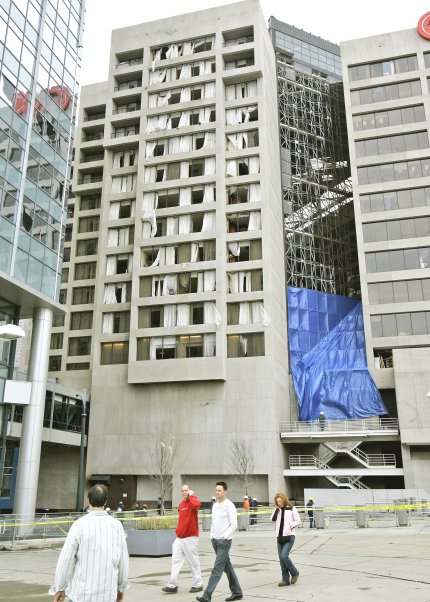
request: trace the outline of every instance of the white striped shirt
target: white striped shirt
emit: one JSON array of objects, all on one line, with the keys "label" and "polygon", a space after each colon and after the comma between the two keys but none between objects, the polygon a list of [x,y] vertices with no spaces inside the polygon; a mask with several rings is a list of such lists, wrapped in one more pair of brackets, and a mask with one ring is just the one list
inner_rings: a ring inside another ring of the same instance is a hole
[{"label": "white striped shirt", "polygon": [[72,602],[116,602],[118,591],[123,591],[129,587],[128,578],[128,552],[123,528],[121,523],[104,511],[91,511],[84,516],[78,519],[71,527],[58,560],[57,564],[54,584],[48,592],[53,595],[59,591],[65,591]]}]

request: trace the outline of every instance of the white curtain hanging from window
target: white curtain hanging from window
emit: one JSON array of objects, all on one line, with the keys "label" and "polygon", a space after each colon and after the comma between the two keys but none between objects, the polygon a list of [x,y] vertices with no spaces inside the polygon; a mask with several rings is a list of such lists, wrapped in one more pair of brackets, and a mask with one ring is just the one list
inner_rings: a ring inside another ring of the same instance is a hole
[{"label": "white curtain hanging from window", "polygon": [[256,202],[260,201],[260,184],[250,184],[249,187],[249,202]]},{"label": "white curtain hanging from window", "polygon": [[260,161],[258,156],[251,156],[253,157],[249,157],[249,173],[251,174],[255,174],[259,173],[260,169]]},{"label": "white curtain hanging from window", "polygon": [[204,141],[202,147],[203,148],[214,148],[215,146],[215,140],[216,142],[215,133],[213,132],[206,132],[205,134]]},{"label": "white curtain hanging from window", "polygon": [[248,107],[244,110],[246,111],[245,114],[244,123],[248,123],[250,121],[251,115],[257,108],[257,106],[250,106],[252,107]]},{"label": "white curtain hanging from window", "polygon": [[152,133],[155,131],[157,123],[158,123],[158,117],[156,116],[151,116],[147,118],[146,131],[147,134]]},{"label": "white curtain hanging from window", "polygon": [[177,58],[179,55],[179,49],[178,45],[172,43],[166,52],[166,59]]},{"label": "white curtain hanging from window", "polygon": [[142,217],[142,238],[152,238],[155,234],[153,236],[154,227],[155,225],[155,233],[156,231],[156,227],[155,212],[145,212]]},{"label": "white curtain hanging from window", "polygon": [[103,302],[105,304],[112,304],[117,303],[116,295],[115,293],[116,289],[116,285],[114,284],[106,284],[105,286]]},{"label": "white curtain hanging from window", "polygon": [[254,231],[261,230],[261,213],[258,211],[253,211],[255,212],[250,212],[249,217],[248,231]]},{"label": "white curtain hanging from window", "polygon": [[203,341],[203,351],[204,357],[214,357],[215,355],[216,335],[213,333],[206,333],[208,334],[204,334]]},{"label": "white curtain hanging from window", "polygon": [[157,106],[162,107],[167,106],[171,97],[171,91],[169,91],[165,93],[159,93],[158,95],[157,102]]},{"label": "white curtain hanging from window", "polygon": [[133,255],[131,254],[128,255],[127,264],[127,273],[132,273],[133,265]]},{"label": "white curtain hanging from window", "polygon": [[251,323],[256,324],[263,322],[262,321],[262,302],[260,301],[256,301],[258,302],[254,302],[250,303]]},{"label": "white curtain hanging from window", "polygon": [[174,275],[165,275],[163,285],[162,292],[163,296],[165,295],[169,295],[176,294],[177,292],[177,276],[176,274]]},{"label": "white curtain hanging from window", "polygon": [[230,85],[227,85],[225,88],[225,92],[226,100],[229,101],[234,100],[236,97],[236,85],[234,84]]},{"label": "white curtain hanging from window", "polygon": [[153,94],[148,96],[148,108],[154,108],[158,106],[158,98],[159,98],[157,94]]},{"label": "white curtain hanging from window", "polygon": [[112,202],[110,203],[109,212],[109,220],[114,220],[119,219],[120,203],[121,202]]},{"label": "white curtain hanging from window", "polygon": [[164,265],[165,252],[164,247],[161,247],[158,251],[156,256],[152,263],[149,267],[156,267],[160,265]]},{"label": "white curtain hanging from window", "polygon": [[[240,133],[238,134],[228,134],[227,137],[227,151],[237,150],[238,149],[243,147],[238,145],[243,143],[242,142],[242,134]],[[239,142],[240,139],[240,144]]]},{"label": "white curtain hanging from window", "polygon": [[190,245],[190,262],[192,262],[193,263],[198,261],[199,255],[199,244],[194,242],[191,242]]},{"label": "white curtain hanging from window", "polygon": [[175,154],[179,152],[180,152],[180,137],[178,136],[174,136],[168,140],[168,154]]},{"label": "white curtain hanging from window", "polygon": [[240,242],[229,242],[228,245],[228,249],[231,254],[236,257],[239,257],[240,255]]},{"label": "white curtain hanging from window", "polygon": [[204,174],[207,175],[214,175],[216,172],[216,161],[215,157],[208,157],[205,159],[204,170]]},{"label": "white curtain hanging from window", "polygon": [[226,110],[226,125],[235,125],[239,123],[237,109],[230,109]]},{"label": "white curtain hanging from window", "polygon": [[186,135],[188,136],[183,136],[180,138],[179,151],[180,152],[190,152],[192,149],[193,140],[191,135]]},{"label": "white curtain hanging from window", "polygon": [[192,191],[191,187],[187,187],[185,188],[181,188],[179,194],[179,206],[186,206],[191,205],[192,195]]},{"label": "white curtain hanging from window", "polygon": [[207,212],[204,214],[201,231],[204,232],[210,232],[215,231],[216,227],[216,213],[214,212]]},{"label": "white curtain hanging from window", "polygon": [[213,185],[209,184],[204,186],[203,203],[205,203],[210,202],[210,203],[215,201],[215,190]]},{"label": "white curtain hanging from window", "polygon": [[175,248],[174,246],[170,246],[165,248],[165,261],[164,265],[174,265],[175,263]]},{"label": "white curtain hanging from window", "polygon": [[129,243],[129,232],[130,232],[128,227],[124,228],[120,228],[118,231],[118,245],[121,246],[128,245]]},{"label": "white curtain hanging from window", "polygon": [[190,321],[190,308],[189,304],[178,304],[177,306],[177,310],[176,325],[179,326],[185,326],[189,325]]},{"label": "white curtain hanging from window", "polygon": [[147,141],[146,144],[145,153],[145,157],[146,159],[150,158],[154,156],[154,153],[157,143],[156,141]]},{"label": "white curtain hanging from window", "polygon": [[181,161],[180,163],[180,167],[179,176],[181,179],[187,178],[189,177],[190,161]]},{"label": "white curtain hanging from window", "polygon": [[183,111],[182,110],[179,122],[178,127],[188,127],[190,124],[191,111],[187,110]]},{"label": "white curtain hanging from window", "polygon": [[204,302],[204,324],[214,324],[218,327],[221,325],[222,321],[221,317],[218,311],[214,302]]},{"label": "white curtain hanging from window", "polygon": [[156,360],[156,353],[157,349],[162,347],[162,343],[163,341],[162,337],[154,337],[150,339],[150,359],[152,360]]},{"label": "white curtain hanging from window", "polygon": [[226,175],[232,177],[234,177],[238,175],[238,168],[237,161],[235,160],[227,160],[226,163]]},{"label": "white curtain hanging from window", "polygon": [[180,101],[181,103],[185,102],[189,102],[191,99],[191,88],[189,87],[185,87],[181,89],[180,97]]},{"label": "white curtain hanging from window", "polygon": [[240,335],[239,340],[240,345],[242,349],[243,355],[243,356],[247,356],[247,352],[248,340],[246,336],[244,336]]},{"label": "white curtain hanging from window", "polygon": [[142,209],[145,211],[154,210],[157,208],[158,204],[158,194],[155,192],[147,192],[143,194],[143,196]]},{"label": "white curtain hanging from window", "polygon": [[179,228],[178,232],[180,235],[187,234],[192,232],[192,216],[189,214],[185,214],[187,215],[183,215],[179,216]]},{"label": "white curtain hanging from window", "polygon": [[174,217],[167,217],[166,222],[166,236],[171,236],[177,234],[178,234],[178,218]]},{"label": "white curtain hanging from window", "polygon": [[[205,62],[204,60],[203,73],[203,74],[207,75],[212,73],[212,61],[208,60],[206,60]],[[200,72],[200,76],[202,74],[201,70]]]},{"label": "white curtain hanging from window", "polygon": [[160,48],[155,52],[153,60],[151,64],[152,71],[154,71],[155,65],[156,62],[160,60],[161,56],[161,48]]},{"label": "white curtain hanging from window", "polygon": [[113,168],[120,168],[121,166],[121,158],[123,155],[123,153],[121,152],[115,152],[113,158]]},{"label": "white curtain hanging from window", "polygon": [[155,166],[146,166],[145,168],[144,179],[144,183],[155,183],[156,180],[157,170]]},{"label": "white curtain hanging from window", "polygon": [[184,56],[189,55],[193,53],[194,49],[194,43],[189,41],[185,41],[184,43],[183,41],[182,54]]},{"label": "white curtain hanging from window", "polygon": [[204,84],[204,93],[203,95],[204,99],[214,98],[215,94],[215,82],[209,82]]},{"label": "white curtain hanging from window", "polygon": [[199,293],[204,292],[204,279],[202,271],[197,274],[197,292]]},{"label": "white curtain hanging from window", "polygon": [[151,296],[153,297],[162,295],[162,285],[164,286],[163,280],[163,276],[154,276],[152,277],[152,281]]},{"label": "white curtain hanging from window", "polygon": [[163,131],[167,129],[171,129],[169,127],[170,116],[167,114],[161,114],[163,115],[159,115],[155,126],[155,131]]},{"label": "white curtain hanging from window", "polygon": [[238,323],[242,325],[251,323],[251,317],[250,304],[247,302],[241,302],[243,303],[239,303],[239,318]]},{"label": "white curtain hanging from window", "polygon": [[210,123],[210,119],[211,111],[210,107],[203,107],[199,109],[199,124],[203,124]]},{"label": "white curtain hanging from window", "polygon": [[114,194],[121,192],[121,185],[122,177],[113,177],[112,180],[111,193]]},{"label": "white curtain hanging from window", "polygon": [[162,83],[166,78],[167,73],[167,69],[162,69],[158,70],[155,70],[150,72],[149,80],[149,84],[155,84]]},{"label": "white curtain hanging from window", "polygon": [[115,274],[116,270],[116,256],[109,256],[107,257],[106,266],[106,275],[111,275]]},{"label": "white curtain hanging from window", "polygon": [[102,329],[102,333],[105,334],[112,334],[113,332],[113,327],[114,317],[113,313],[104,313],[103,316]]},{"label": "white curtain hanging from window", "polygon": [[183,64],[179,75],[179,79],[183,79],[191,77],[191,65],[189,64]]},{"label": "white curtain hanging from window", "polygon": [[176,305],[165,305],[164,308],[164,319],[163,326],[166,327],[172,327],[176,326]]},{"label": "white curtain hanging from window", "polygon": [[216,271],[214,270],[208,270],[210,271],[205,271],[203,274],[203,288],[204,292],[210,292],[215,290],[216,282]]},{"label": "white curtain hanging from window", "polygon": [[110,247],[114,247],[118,246],[119,237],[118,234],[118,229],[113,229],[113,228],[108,230],[108,237],[107,246]]},{"label": "white curtain hanging from window", "polygon": [[232,272],[234,273],[228,273],[229,291],[229,292],[233,294],[239,292],[239,276],[237,272]]}]

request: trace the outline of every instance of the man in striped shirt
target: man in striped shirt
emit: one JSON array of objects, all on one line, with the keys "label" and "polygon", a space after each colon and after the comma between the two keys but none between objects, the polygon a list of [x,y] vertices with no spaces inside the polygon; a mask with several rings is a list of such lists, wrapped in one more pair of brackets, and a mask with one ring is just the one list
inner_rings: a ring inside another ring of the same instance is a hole
[{"label": "man in striped shirt", "polygon": [[120,602],[124,600],[124,591],[129,588],[128,577],[128,552],[123,528],[121,523],[108,514],[104,509],[107,501],[108,493],[106,486],[97,483],[88,491],[89,511],[85,516],[78,519],[71,527],[57,563],[54,583],[48,592],[54,596],[54,602],[64,602],[66,594],[71,602]]}]

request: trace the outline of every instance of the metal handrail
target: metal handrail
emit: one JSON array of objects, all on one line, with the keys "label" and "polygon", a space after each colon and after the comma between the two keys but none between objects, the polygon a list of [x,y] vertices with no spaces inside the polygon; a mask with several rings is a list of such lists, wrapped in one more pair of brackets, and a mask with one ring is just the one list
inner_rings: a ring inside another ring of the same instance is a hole
[{"label": "metal handrail", "polygon": [[308,421],[280,422],[280,433],[305,433],[318,432],[320,433],[333,432],[374,431],[393,431],[398,433],[399,427],[397,418],[366,418],[368,419],[348,420],[326,420],[323,425],[318,421],[306,422]]}]

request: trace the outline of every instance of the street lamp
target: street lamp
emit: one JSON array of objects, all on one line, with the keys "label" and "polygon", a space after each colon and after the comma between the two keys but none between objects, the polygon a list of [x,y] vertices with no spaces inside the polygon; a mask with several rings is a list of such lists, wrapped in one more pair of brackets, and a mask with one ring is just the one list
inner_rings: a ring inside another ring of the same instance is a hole
[{"label": "street lamp", "polygon": [[[3,487],[4,471],[6,455],[6,444],[8,420],[8,406],[4,403],[0,403],[0,497],[2,492]],[[25,337],[25,331],[20,327],[11,323],[0,326],[0,340],[8,341],[11,342]],[[9,373],[13,370],[9,365],[8,371]],[[0,400],[3,402],[3,398]]]},{"label": "street lamp", "polygon": [[86,395],[76,394],[76,398],[81,400],[82,404],[81,419],[81,428],[80,451],[79,465],[78,480],[77,490],[76,505],[76,511],[80,512],[83,508],[84,482],[85,460],[85,440],[86,420],[87,416],[86,409]]}]

